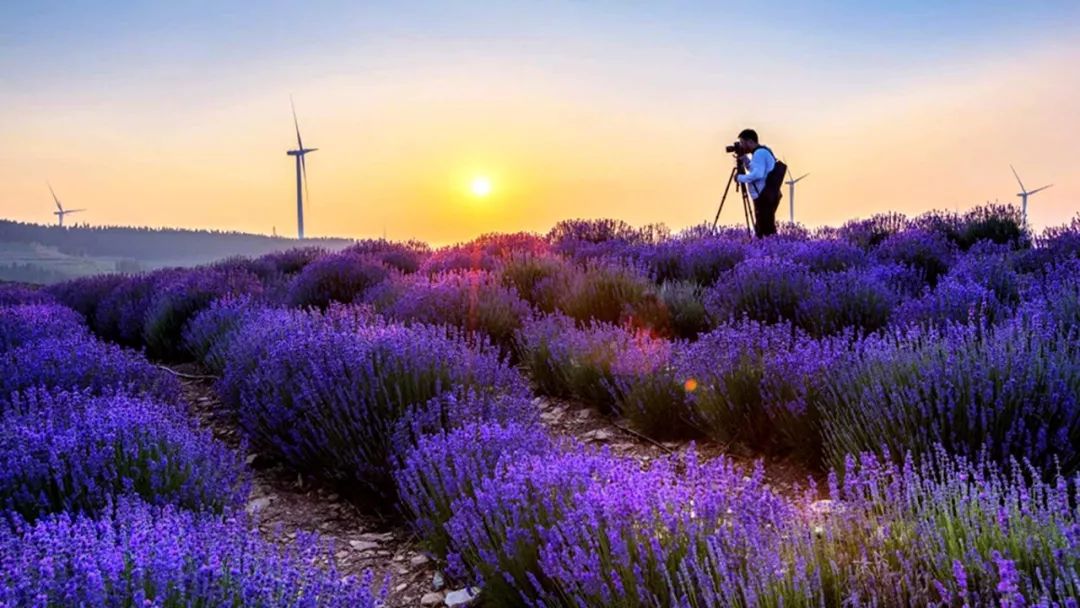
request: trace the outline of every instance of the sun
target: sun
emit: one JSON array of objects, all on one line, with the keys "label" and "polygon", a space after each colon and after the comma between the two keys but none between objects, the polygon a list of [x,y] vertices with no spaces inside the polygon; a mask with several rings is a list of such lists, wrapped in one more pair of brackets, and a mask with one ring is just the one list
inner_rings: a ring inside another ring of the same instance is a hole
[{"label": "sun", "polygon": [[492,193],[492,184],[490,179],[484,176],[477,176],[472,179],[470,186],[470,190],[473,196],[480,198],[486,197]]}]

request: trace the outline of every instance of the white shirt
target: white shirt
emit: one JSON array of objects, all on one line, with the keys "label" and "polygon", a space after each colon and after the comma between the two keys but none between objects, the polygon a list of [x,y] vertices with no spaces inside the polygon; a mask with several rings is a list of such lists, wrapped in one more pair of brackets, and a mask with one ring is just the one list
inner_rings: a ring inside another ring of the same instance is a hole
[{"label": "white shirt", "polygon": [[749,193],[752,199],[757,199],[764,187],[766,177],[772,170],[775,166],[776,161],[774,157],[768,150],[760,145],[753,153],[749,162],[746,174],[739,175],[735,176],[738,183],[748,184]]}]

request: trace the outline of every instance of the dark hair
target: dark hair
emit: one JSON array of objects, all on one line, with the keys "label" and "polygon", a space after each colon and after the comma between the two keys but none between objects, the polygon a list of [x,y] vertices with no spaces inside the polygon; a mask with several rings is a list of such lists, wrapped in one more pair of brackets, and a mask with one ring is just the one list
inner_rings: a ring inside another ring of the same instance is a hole
[{"label": "dark hair", "polygon": [[758,135],[756,131],[752,129],[743,129],[739,134],[737,138],[742,139],[750,140],[756,143],[759,143]]}]

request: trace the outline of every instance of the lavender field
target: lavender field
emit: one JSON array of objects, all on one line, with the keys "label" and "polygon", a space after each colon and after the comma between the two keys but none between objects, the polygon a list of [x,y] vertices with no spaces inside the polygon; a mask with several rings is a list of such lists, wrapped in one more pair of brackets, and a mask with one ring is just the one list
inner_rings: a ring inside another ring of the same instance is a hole
[{"label": "lavender field", "polygon": [[[660,225],[636,228],[614,220],[565,221],[546,234],[496,234],[438,250],[416,242],[361,241],[335,253],[309,248],[185,269],[82,278],[44,288],[0,287],[0,606],[361,606],[436,605],[607,607],[952,606],[1078,606],[1080,573],[1080,221],[1032,235],[1012,207],[992,206],[962,214],[888,215],[812,231],[786,225],[777,236],[751,241],[743,230],[696,227],[674,235]],[[399,532],[447,586],[403,582],[389,563],[342,569],[338,550],[312,527],[263,533],[251,503],[257,473],[248,454],[329,491],[336,502]],[[594,416],[630,442],[665,448],[658,456],[639,457],[554,424],[544,408],[553,402]],[[201,381],[219,425],[196,413],[189,386]],[[796,484],[777,483],[776,463],[796,470]]]}]

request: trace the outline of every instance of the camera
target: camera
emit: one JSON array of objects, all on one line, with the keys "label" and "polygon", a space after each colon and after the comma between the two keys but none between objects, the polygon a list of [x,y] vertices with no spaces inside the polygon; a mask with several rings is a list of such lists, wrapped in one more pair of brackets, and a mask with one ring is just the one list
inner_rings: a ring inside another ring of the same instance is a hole
[{"label": "camera", "polygon": [[725,151],[728,153],[732,153],[740,156],[748,152],[743,146],[741,141],[737,140],[732,145],[726,146]]}]

